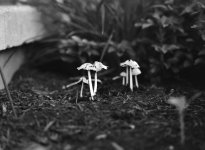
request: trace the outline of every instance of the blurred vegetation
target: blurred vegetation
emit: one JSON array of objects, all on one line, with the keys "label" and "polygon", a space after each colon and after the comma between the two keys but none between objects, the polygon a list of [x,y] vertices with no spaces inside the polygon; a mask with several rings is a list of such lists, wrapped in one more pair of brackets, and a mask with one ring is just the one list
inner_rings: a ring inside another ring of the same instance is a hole
[{"label": "blurred vegetation", "polygon": [[138,61],[146,78],[151,79],[162,79],[172,77],[179,77],[181,73],[187,70],[193,70],[200,66],[205,66],[205,4],[202,0],[157,0],[153,1],[149,0],[65,0],[45,0],[43,1],[29,0],[26,3],[37,7],[44,14],[43,19],[47,28],[53,36],[41,42],[51,43],[52,47],[47,46],[42,49],[32,53],[32,59],[37,65],[43,63],[58,59],[70,63],[83,63],[89,61],[99,60],[103,61],[113,68],[119,71],[119,63],[124,60],[130,58]]}]

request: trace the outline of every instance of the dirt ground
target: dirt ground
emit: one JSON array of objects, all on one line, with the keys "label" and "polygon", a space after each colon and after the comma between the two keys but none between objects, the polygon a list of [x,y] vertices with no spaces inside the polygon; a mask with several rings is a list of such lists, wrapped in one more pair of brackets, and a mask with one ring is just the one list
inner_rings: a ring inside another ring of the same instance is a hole
[{"label": "dirt ground", "polygon": [[[205,91],[194,88],[190,86],[185,86],[181,85],[177,86],[170,85],[165,87],[142,84],[139,89],[135,89],[133,93],[129,91],[126,87],[121,86],[121,81],[112,81],[108,79],[104,80],[102,85],[99,85],[97,96],[94,101],[89,101],[89,90],[87,86],[84,92],[85,98],[81,99],[79,97],[80,85],[65,90],[61,89],[63,85],[73,82],[68,78],[57,74],[42,72],[35,70],[22,69],[17,74],[12,82],[9,86],[18,115],[18,119],[14,118],[4,90],[0,90],[1,108],[6,108],[6,110],[1,110],[0,115],[0,150],[178,150],[182,149],[187,150],[205,150]],[[185,113],[185,133],[186,137],[184,146],[180,144],[180,134],[178,117],[178,113],[175,108],[167,103],[169,96],[180,96],[185,95],[190,104]],[[198,93],[198,97],[193,98]]]}]

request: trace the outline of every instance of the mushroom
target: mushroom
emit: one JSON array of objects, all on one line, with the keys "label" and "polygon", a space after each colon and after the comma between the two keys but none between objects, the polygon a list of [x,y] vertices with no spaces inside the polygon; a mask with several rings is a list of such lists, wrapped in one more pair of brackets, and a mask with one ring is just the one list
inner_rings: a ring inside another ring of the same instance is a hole
[{"label": "mushroom", "polygon": [[82,81],[80,93],[80,97],[82,98],[83,97],[83,93],[84,83],[87,84],[89,83],[87,79],[84,77],[82,77]]},{"label": "mushroom", "polygon": [[130,88],[132,92],[133,90],[133,80],[132,75],[133,77],[132,73],[132,69],[139,68],[139,66],[137,62],[132,60],[129,60],[129,64],[127,64],[131,67],[129,67],[130,77]]},{"label": "mushroom", "polygon": [[95,61],[93,66],[96,68],[95,73],[95,77],[94,84],[95,82],[94,87],[94,94],[96,94],[97,90],[97,72],[102,71],[100,70],[105,69],[109,68],[101,63],[102,62]]},{"label": "mushroom", "polygon": [[87,84],[88,84],[88,81],[84,76],[82,77],[77,81],[70,84],[62,87],[62,89],[65,89],[75,85],[81,82],[82,82],[81,85],[80,97],[83,97],[83,93],[84,83]]},{"label": "mushroom", "polygon": [[112,80],[116,80],[122,78],[122,85],[127,85],[125,84],[126,78],[126,72],[121,72],[120,75],[113,77]]},{"label": "mushroom", "polygon": [[128,78],[129,72],[129,67],[128,63],[129,65],[129,60],[126,61],[120,64],[121,67],[126,67],[126,86],[129,82],[129,76]]},{"label": "mushroom", "polygon": [[188,106],[188,104],[186,100],[185,96],[180,96],[182,97],[170,97],[167,102],[172,105],[174,105],[177,109],[179,113],[180,130],[181,144],[184,144],[185,140],[185,131],[184,116],[184,112],[185,110]]},{"label": "mushroom", "polygon": [[130,84],[130,88],[132,92],[133,90],[133,82],[132,73],[132,69],[137,68],[139,68],[139,66],[137,62],[132,60],[128,60],[120,64],[120,66],[125,67],[126,67],[126,86],[129,82]]},{"label": "mushroom", "polygon": [[83,64],[79,67],[76,69],[80,70],[84,69],[82,70],[87,70],[88,72],[88,82],[90,90],[91,98],[93,101],[93,96],[95,95],[93,89],[91,75],[91,71],[90,73],[91,70],[96,71],[96,68],[90,63],[85,63]]},{"label": "mushroom", "polygon": [[132,71],[132,75],[134,76],[135,80],[135,84],[138,89],[139,86],[137,76],[137,75],[141,74],[141,72],[139,68],[134,68]]},{"label": "mushroom", "polygon": [[122,78],[122,84],[123,86],[127,84],[125,83],[126,77],[126,72],[121,72],[120,75]]}]

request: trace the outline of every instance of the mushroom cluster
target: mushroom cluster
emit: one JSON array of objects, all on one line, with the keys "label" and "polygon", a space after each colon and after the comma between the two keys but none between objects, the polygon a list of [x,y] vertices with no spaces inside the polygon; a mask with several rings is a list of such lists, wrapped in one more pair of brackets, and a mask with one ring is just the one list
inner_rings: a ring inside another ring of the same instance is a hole
[{"label": "mushroom cluster", "polygon": [[[89,63],[85,63],[78,67],[77,69],[79,70],[83,70],[87,71],[87,74],[88,78],[84,77],[84,76],[82,77],[77,81],[68,85],[64,86],[63,89],[68,88],[77,84],[81,83],[80,97],[83,97],[83,94],[84,84],[88,84],[89,86],[89,88],[92,101],[97,92],[97,83],[102,81],[98,80],[98,79],[97,75],[100,70],[105,69],[109,68],[100,62],[96,61],[93,64]],[[126,69],[126,71],[125,72],[121,72],[119,77],[117,77],[113,78],[113,80],[117,79],[121,77],[122,77],[122,85],[124,86],[129,84],[131,91],[133,91],[133,81],[135,81],[135,85],[138,89],[139,86],[137,76],[142,73],[141,72],[139,68],[140,68],[137,62],[132,60],[128,60],[120,64],[121,67],[125,67]],[[91,72],[95,73],[94,74],[94,79],[92,79],[92,74]],[[93,80],[94,82],[94,88],[93,85]],[[134,75],[134,80],[133,78]]]},{"label": "mushroom cluster", "polygon": [[140,67],[136,61],[131,60],[127,60],[119,65],[122,67],[125,67],[126,68],[126,72],[123,72],[119,75],[121,75],[123,79],[122,84],[124,85],[128,85],[128,83],[132,92],[133,90],[133,77],[134,75],[135,85],[138,89],[139,86],[137,77],[140,73],[141,75]]},{"label": "mushroom cluster", "polygon": [[[107,69],[107,66],[103,65],[101,62],[95,61],[94,64],[89,63],[85,63],[81,65],[81,66],[76,69],[81,70],[86,70],[88,75],[88,79],[87,80],[85,76],[82,77],[77,81],[68,85],[64,86],[63,85],[63,89],[68,88],[75,85],[80,83],[81,82],[82,82],[81,86],[80,97],[83,97],[83,92],[84,84],[88,84],[89,86],[91,98],[92,100],[95,98],[92,98],[96,95],[97,91],[97,84],[98,82],[102,83],[101,82],[97,77],[97,73],[103,69]],[[91,71],[92,72],[94,72],[95,76],[94,74],[94,79],[92,79]],[[94,81],[94,89],[93,86],[92,81]]]},{"label": "mushroom cluster", "polygon": [[[77,69],[79,70],[84,69],[82,70],[87,70],[88,72],[88,83],[90,90],[91,98],[93,101],[93,97],[96,95],[97,91],[97,84],[98,80],[97,77],[97,73],[103,69],[107,69],[107,66],[103,65],[101,62],[95,61],[94,64],[88,63],[83,64],[79,67]],[[94,71],[95,72],[94,83],[94,89],[92,83],[91,71]]]}]

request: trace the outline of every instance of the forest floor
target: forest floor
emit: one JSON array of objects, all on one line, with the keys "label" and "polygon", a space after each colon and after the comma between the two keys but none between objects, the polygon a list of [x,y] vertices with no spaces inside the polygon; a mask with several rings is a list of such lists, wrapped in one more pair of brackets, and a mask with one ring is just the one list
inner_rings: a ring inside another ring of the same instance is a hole
[{"label": "forest floor", "polygon": [[[19,118],[15,119],[12,113],[10,104],[7,99],[4,89],[0,91],[0,104],[2,109],[0,113],[0,150],[182,150],[205,150],[205,91],[201,89],[197,89],[190,86],[177,85],[161,86],[154,86],[142,84],[139,89],[134,89],[134,92],[130,92],[128,88],[122,86],[120,81],[113,81],[106,79],[99,87],[97,95],[94,101],[89,101],[89,90],[86,86],[84,92],[85,98],[79,98],[80,85],[63,90],[62,86],[74,81],[57,74],[42,72],[35,70],[22,69],[17,74],[12,82],[9,86],[16,110]],[[180,96],[185,95],[190,104],[185,112],[185,141],[184,145],[180,144],[180,134],[178,113],[174,106],[169,105],[167,101],[170,96]]]}]

